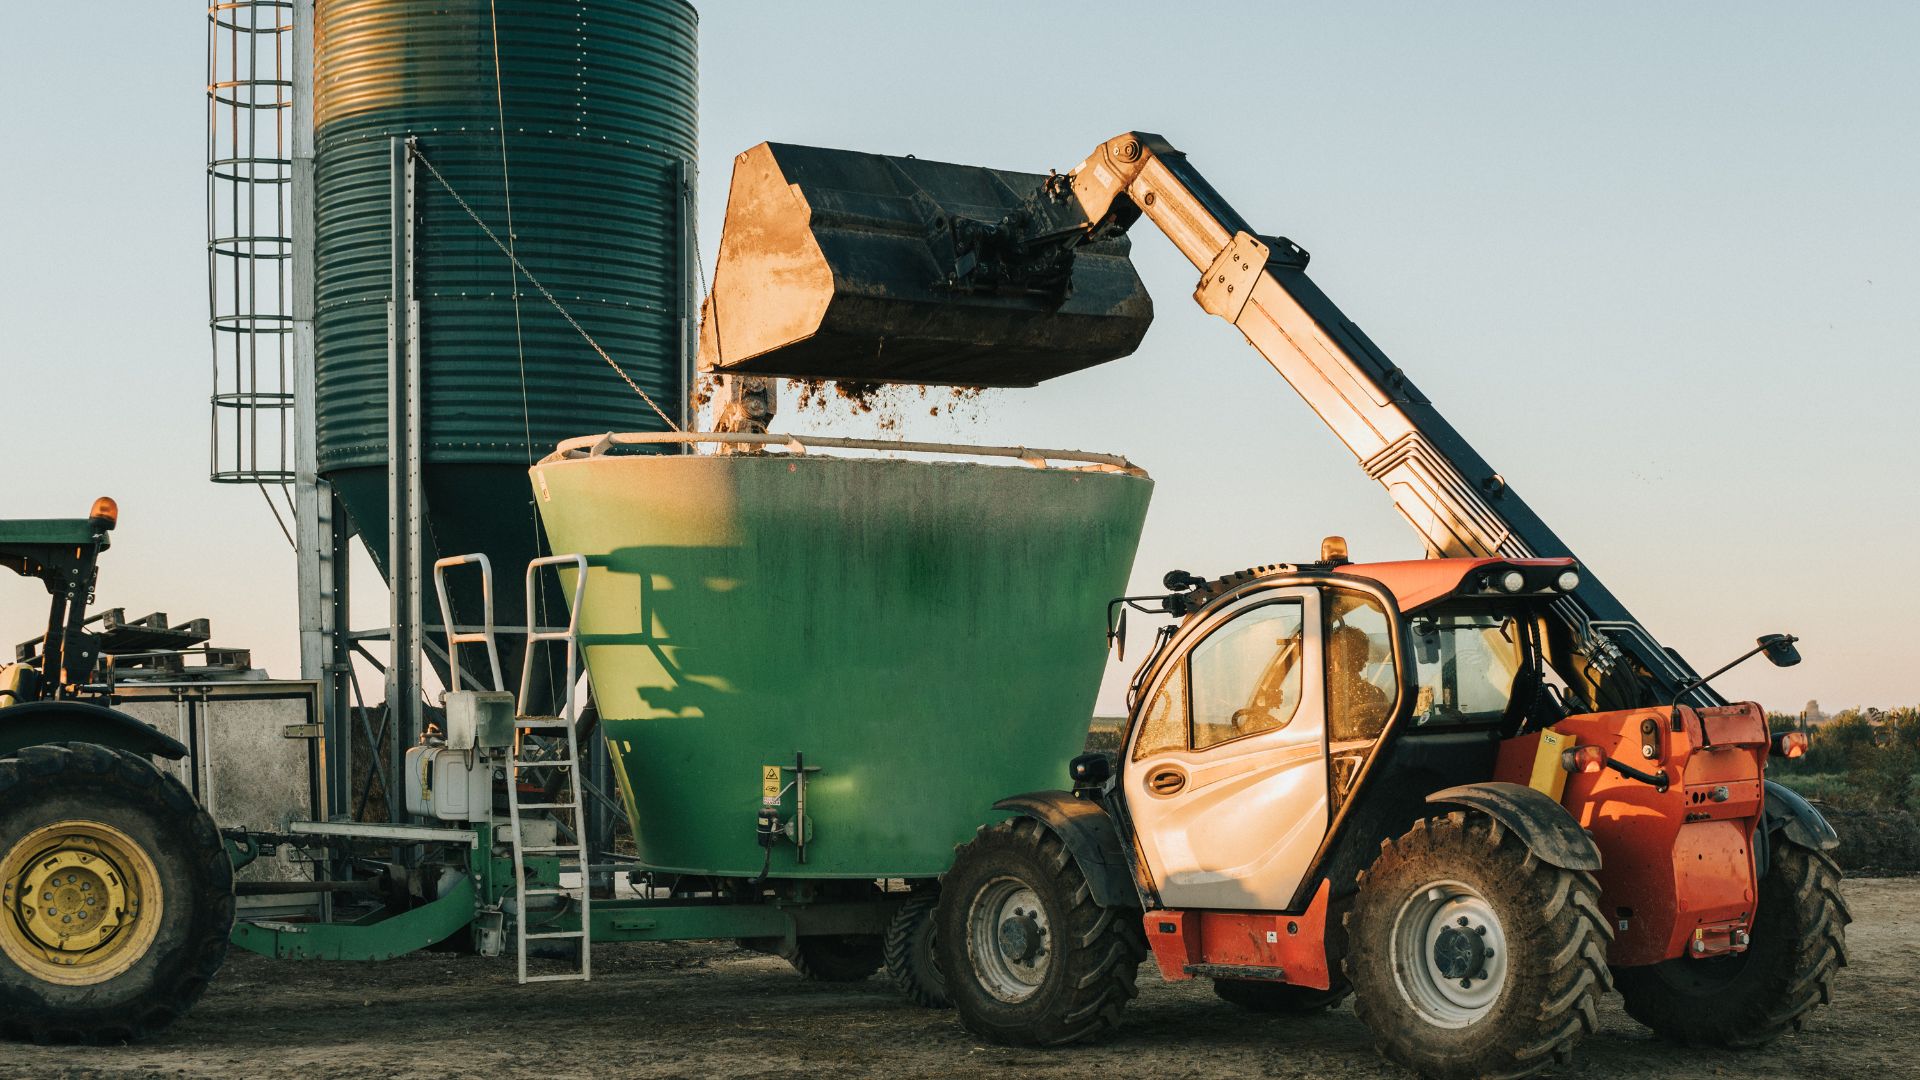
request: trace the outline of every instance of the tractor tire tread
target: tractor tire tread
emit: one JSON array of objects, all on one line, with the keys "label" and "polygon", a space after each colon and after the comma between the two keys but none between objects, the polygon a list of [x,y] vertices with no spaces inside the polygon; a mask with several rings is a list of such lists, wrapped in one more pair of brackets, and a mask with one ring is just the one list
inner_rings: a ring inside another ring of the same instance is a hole
[{"label": "tractor tire tread", "polygon": [[[1751,960],[1769,966],[1745,984],[1745,993],[1723,991],[1703,996],[1678,995],[1654,967],[1623,969],[1617,972],[1626,1010],[1631,1017],[1668,1041],[1688,1046],[1739,1049],[1755,1049],[1802,1028],[1809,1012],[1830,1001],[1833,976],[1849,962],[1844,930],[1853,918],[1840,889],[1841,871],[1832,856],[1776,837],[1776,847],[1754,926]],[[1774,929],[1792,937],[1786,948],[1767,948],[1761,933]],[[1787,911],[1784,924],[1768,911],[1770,898],[1779,910]]]},{"label": "tractor tire tread", "polygon": [[[1477,812],[1455,811],[1442,817],[1421,820],[1399,837],[1383,843],[1379,858],[1359,876],[1357,902],[1341,921],[1353,945],[1341,964],[1347,981],[1355,987],[1355,1012],[1376,1036],[1378,1049],[1387,1059],[1435,1080],[1478,1078],[1513,1080],[1570,1060],[1575,1046],[1598,1028],[1597,997],[1613,985],[1605,959],[1611,932],[1597,913],[1598,889],[1592,875],[1539,861],[1512,830],[1497,829],[1490,818]],[[1387,939],[1384,929],[1371,927],[1369,884],[1421,863],[1444,867],[1458,861],[1472,847],[1483,857],[1489,847],[1505,869],[1508,895],[1525,898],[1539,918],[1532,928],[1514,927],[1508,933],[1530,937],[1536,954],[1547,958],[1533,1011],[1514,1008],[1499,1016],[1498,1028],[1449,1053],[1437,1053],[1423,1043],[1422,1025],[1392,1014],[1399,1001],[1390,962],[1379,943]]]},{"label": "tractor tire tread", "polygon": [[896,987],[913,1003],[926,1008],[941,1009],[952,1008],[935,956],[933,939],[934,921],[939,899],[938,891],[921,891],[914,894],[900,908],[889,923],[884,944],[884,965]]},{"label": "tractor tire tread", "polygon": [[114,1045],[150,1038],[186,1014],[202,995],[226,958],[235,912],[232,863],[214,821],[180,782],[133,753],[81,741],[27,746],[0,760],[0,806],[31,795],[35,785],[58,792],[68,786],[91,788],[148,810],[161,820],[184,825],[192,850],[190,870],[197,894],[212,900],[185,946],[185,956],[133,1002],[107,1012],[66,1017],[27,997],[0,978],[0,1038],[44,1044]]},{"label": "tractor tire tread", "polygon": [[948,963],[965,957],[965,934],[948,944],[948,910],[942,904],[941,957],[949,994],[967,1027],[981,1037],[1000,1044],[1053,1047],[1099,1039],[1120,1026],[1126,1004],[1138,995],[1137,973],[1147,953],[1144,929],[1127,911],[1104,908],[1094,901],[1079,865],[1053,830],[1030,818],[1017,818],[978,829],[974,837],[956,849],[956,857],[943,882],[942,897],[955,904],[965,903],[946,885],[980,861],[1012,860],[1051,873],[1065,916],[1054,921],[1060,938],[1074,942],[1056,1004],[1042,1013],[1012,1022],[990,1022],[968,1007],[967,987],[957,985]]}]

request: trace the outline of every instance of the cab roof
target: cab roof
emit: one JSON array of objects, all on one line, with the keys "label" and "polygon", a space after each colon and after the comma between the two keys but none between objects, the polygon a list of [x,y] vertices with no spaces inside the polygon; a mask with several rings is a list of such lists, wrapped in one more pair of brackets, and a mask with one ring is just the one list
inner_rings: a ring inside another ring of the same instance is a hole
[{"label": "cab roof", "polygon": [[1372,579],[1385,587],[1393,595],[1402,613],[1411,612],[1464,591],[1487,570],[1498,567],[1540,572],[1541,587],[1534,587],[1535,573],[1527,573],[1529,588],[1519,595],[1538,593],[1549,587],[1560,571],[1577,568],[1577,561],[1571,558],[1537,559],[1488,558],[1446,558],[1365,563],[1345,563],[1332,567],[1332,574]]}]

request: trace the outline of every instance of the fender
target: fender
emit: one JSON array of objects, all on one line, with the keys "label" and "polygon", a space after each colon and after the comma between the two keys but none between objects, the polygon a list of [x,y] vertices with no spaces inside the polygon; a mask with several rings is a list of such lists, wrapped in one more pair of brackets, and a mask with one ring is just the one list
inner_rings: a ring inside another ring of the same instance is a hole
[{"label": "fender", "polygon": [[178,760],[187,756],[188,750],[185,745],[127,714],[92,703],[77,701],[42,701],[0,708],[0,757],[27,746],[64,742],[89,742],[146,756]]},{"label": "fender", "polygon": [[1006,798],[994,804],[994,808],[1038,821],[1059,836],[1087,879],[1093,899],[1103,907],[1138,908],[1142,906],[1121,843],[1120,832],[1113,818],[1101,804],[1066,791],[1055,790],[1033,792]]},{"label": "fender", "polygon": [[1827,851],[1836,848],[1840,841],[1836,831],[1820,812],[1798,793],[1772,780],[1766,780],[1764,784],[1765,796],[1762,825],[1767,834],[1782,832],[1788,840],[1810,850]]},{"label": "fender", "polygon": [[1461,806],[1486,813],[1501,825],[1518,834],[1533,854],[1551,865],[1570,870],[1598,871],[1602,864],[1601,853],[1593,840],[1562,805],[1543,793],[1527,786],[1502,782],[1486,782],[1448,788],[1427,796],[1427,803]]}]

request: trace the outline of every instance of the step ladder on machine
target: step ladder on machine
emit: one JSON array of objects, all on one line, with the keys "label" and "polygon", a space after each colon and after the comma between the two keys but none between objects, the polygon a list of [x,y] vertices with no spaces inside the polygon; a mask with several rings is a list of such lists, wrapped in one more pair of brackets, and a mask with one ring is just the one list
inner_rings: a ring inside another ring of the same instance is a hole
[{"label": "step ladder on machine", "polygon": [[[591,979],[591,869],[584,816],[582,772],[577,733],[576,683],[579,677],[578,621],[587,578],[587,561],[581,554],[542,557],[528,563],[525,581],[525,607],[528,619],[516,713],[516,736],[508,787],[518,911],[516,939],[519,983]],[[560,886],[528,888],[524,859],[531,854],[559,854],[564,862],[570,855],[581,877],[578,898],[579,930],[528,932],[527,896],[567,894]],[[563,642],[565,654],[565,681],[560,713],[552,716],[527,715],[534,660],[542,644]],[[576,576],[566,627],[561,630],[542,630],[537,622],[536,589],[541,568],[573,566]],[[579,939],[577,971],[535,976],[526,974],[529,940]],[[574,844],[530,845],[523,843],[522,814],[527,810],[552,813],[570,812]],[[517,775],[521,768],[530,768],[560,780],[554,802],[521,803]],[[557,760],[522,760],[522,733],[550,736],[557,732],[564,734],[564,758]]]},{"label": "step ladder on machine", "polygon": [[[577,734],[578,706],[576,688],[581,669],[577,632],[587,573],[586,557],[576,554],[540,557],[528,563],[525,580],[527,622],[520,685],[515,700],[514,734],[507,764],[509,831],[515,887],[517,973],[519,982],[588,981],[591,977],[591,867],[584,816],[581,758]],[[484,553],[443,558],[435,563],[435,578],[447,636],[450,667],[458,673],[458,645],[485,644],[495,691],[504,691],[494,627],[491,565]],[[447,567],[477,562],[482,576],[483,622],[481,630],[461,631],[455,628],[444,585],[444,571]],[[534,660],[542,645],[565,644],[565,682],[558,715],[528,715]],[[565,628],[544,630],[538,625],[537,588],[540,571],[548,567],[573,567],[577,576]],[[529,942],[546,940],[578,940],[578,968],[572,972],[528,975]],[[574,899],[580,917],[578,930],[529,930],[528,898],[563,896]],[[576,869],[580,876],[578,895],[559,885],[528,886],[528,856],[560,856],[561,873]],[[574,843],[529,844],[522,826],[525,815],[569,816]],[[522,802],[519,779],[522,770],[533,772],[547,780],[540,788],[553,790],[552,801]],[[528,758],[527,737],[565,740],[562,758]]]}]

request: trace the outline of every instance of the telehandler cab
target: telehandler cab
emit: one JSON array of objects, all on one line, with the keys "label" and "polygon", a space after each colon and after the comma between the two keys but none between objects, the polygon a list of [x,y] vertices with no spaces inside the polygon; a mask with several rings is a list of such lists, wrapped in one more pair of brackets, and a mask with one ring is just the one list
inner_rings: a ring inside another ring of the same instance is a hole
[{"label": "telehandler cab", "polygon": [[[1805,752],[1803,736],[1770,737],[1759,705],[1727,703],[1672,650],[1662,647],[1365,334],[1305,274],[1309,253],[1287,238],[1258,235],[1164,138],[1132,131],[1104,142],[1074,171],[1046,176],[769,142],[739,155],[701,341],[703,366],[722,375],[723,420],[765,421],[767,376],[1018,387],[1128,355],[1144,336],[1153,308],[1129,260],[1127,229],[1149,219],[1200,272],[1195,302],[1233,324],[1356,456],[1426,543],[1426,560],[1353,565],[1335,537],[1316,562],[1261,567],[1214,580],[1169,573],[1164,596],[1122,598],[1108,633],[1123,642],[1127,607],[1172,615],[1133,680],[1121,751],[1075,759],[1072,790],[1016,794],[997,804],[1013,816],[963,844],[942,883],[933,934],[945,992],[971,1030],[996,1041],[1052,1046],[1113,1029],[1149,953],[1166,979],[1210,978],[1224,999],[1266,1013],[1317,1011],[1350,995],[1388,1057],[1434,1077],[1522,1076],[1564,1058],[1595,1025],[1596,996],[1617,987],[1633,1017],[1669,1038],[1727,1046],[1756,1046],[1800,1025],[1846,959],[1835,833],[1806,801],[1764,777],[1767,756]],[[1770,634],[1751,653],[1796,663],[1791,637]]]}]

